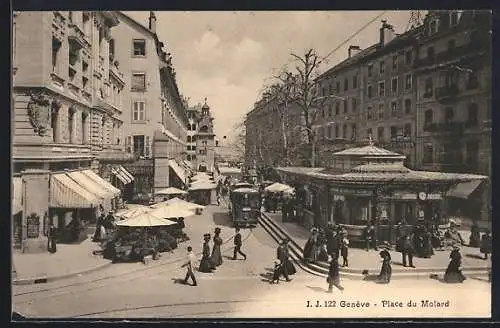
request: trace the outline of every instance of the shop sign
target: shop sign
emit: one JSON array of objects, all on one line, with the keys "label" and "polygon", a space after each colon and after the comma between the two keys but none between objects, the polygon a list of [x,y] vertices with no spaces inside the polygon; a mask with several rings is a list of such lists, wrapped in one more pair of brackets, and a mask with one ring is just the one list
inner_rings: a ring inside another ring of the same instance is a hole
[{"label": "shop sign", "polygon": [[417,198],[417,194],[411,193],[395,192],[397,193],[394,193],[392,198],[396,199],[407,200],[416,200]]},{"label": "shop sign", "polygon": [[356,189],[338,188],[332,188],[331,190],[335,193],[341,194],[344,195],[353,195],[366,196],[370,196],[374,193],[370,190],[362,189]]},{"label": "shop sign", "polygon": [[428,200],[438,200],[442,199],[442,195],[438,193],[436,194],[426,194],[425,192],[421,192],[418,194],[418,198],[423,201]]},{"label": "shop sign", "polygon": [[346,198],[342,195],[334,195],[333,198],[334,201],[344,201],[345,199]]},{"label": "shop sign", "polygon": [[39,237],[40,219],[35,213],[34,213],[27,217],[27,238],[37,238]]}]

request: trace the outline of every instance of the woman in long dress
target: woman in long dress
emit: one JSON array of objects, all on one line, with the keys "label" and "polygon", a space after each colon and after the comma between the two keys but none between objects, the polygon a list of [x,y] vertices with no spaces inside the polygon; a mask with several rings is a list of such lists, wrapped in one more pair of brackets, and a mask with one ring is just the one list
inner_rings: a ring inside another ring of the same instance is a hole
[{"label": "woman in long dress", "polygon": [[461,283],[467,278],[463,274],[461,270],[461,261],[462,257],[458,246],[454,246],[450,254],[450,259],[451,259],[444,275],[444,281],[448,283]]},{"label": "woman in long dress", "polygon": [[382,258],[382,265],[380,273],[378,277],[378,281],[381,283],[389,283],[391,279],[392,273],[391,258],[390,254],[387,250],[386,248],[379,253],[381,258]]},{"label": "woman in long dress", "polygon": [[311,234],[304,248],[304,253],[303,255],[305,260],[314,264],[317,260],[318,236],[318,232],[316,228],[311,229]]},{"label": "woman in long dress", "polygon": [[204,241],[202,251],[202,258],[200,262],[200,265],[198,270],[199,272],[208,273],[212,272],[211,266],[210,255],[210,249],[209,244],[210,238],[210,234],[205,234],[204,237]]},{"label": "woman in long dress", "polygon": [[214,239],[213,237],[214,245],[212,251],[211,262],[216,266],[220,266],[223,262],[221,251],[221,246],[223,242],[222,238],[220,236],[221,229],[217,227],[214,232]]}]

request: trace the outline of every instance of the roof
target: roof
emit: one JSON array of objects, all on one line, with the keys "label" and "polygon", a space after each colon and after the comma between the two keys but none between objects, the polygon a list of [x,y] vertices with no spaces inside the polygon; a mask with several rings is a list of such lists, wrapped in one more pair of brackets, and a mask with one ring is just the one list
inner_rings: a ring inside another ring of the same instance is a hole
[{"label": "roof", "polygon": [[234,190],[233,189],[232,193],[259,193],[259,191],[255,189],[249,188],[239,188]]},{"label": "roof", "polygon": [[368,164],[357,166],[350,170],[353,173],[407,173],[411,171],[411,170],[407,168],[402,164],[395,164],[391,163],[389,164],[381,163],[383,164],[375,163]]},{"label": "roof", "polygon": [[276,169],[286,173],[299,174],[306,174],[316,172],[320,172],[325,170],[325,168],[315,167],[316,168],[308,167],[279,167]]},{"label": "roof", "polygon": [[332,72],[341,70],[342,69],[349,66],[373,53],[377,51],[379,44],[380,43],[376,43],[369,47],[360,51],[360,52],[350,58],[347,58],[331,68],[326,71],[317,77],[316,80],[319,80],[324,78],[330,75]]},{"label": "roof", "polygon": [[341,151],[337,152],[332,155],[337,156],[372,156],[393,157],[404,158],[405,156],[385,149],[377,147],[373,145],[351,148]]}]

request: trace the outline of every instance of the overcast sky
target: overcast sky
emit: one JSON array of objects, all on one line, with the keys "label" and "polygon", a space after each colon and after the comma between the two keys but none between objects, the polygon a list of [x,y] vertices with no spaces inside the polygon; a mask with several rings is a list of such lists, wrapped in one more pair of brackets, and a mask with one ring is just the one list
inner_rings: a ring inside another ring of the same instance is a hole
[{"label": "overcast sky", "polygon": [[[225,135],[231,138],[234,125],[242,120],[258,98],[263,85],[269,82],[269,77],[282,66],[291,62],[290,52],[303,55],[308,48],[314,48],[320,56],[324,56],[351,36],[360,28],[378,15],[382,11],[359,11],[245,12],[155,12],[157,19],[157,33],[172,55],[180,92],[190,98],[190,103],[195,104],[207,97],[214,117],[215,131],[219,140]],[[364,49],[377,41],[382,18],[395,27],[396,33],[402,33],[406,29],[410,15],[410,11],[388,11],[328,58],[329,62],[321,67],[323,71],[346,58],[348,45],[358,45]],[[126,12],[129,15],[147,27],[149,12]]]}]

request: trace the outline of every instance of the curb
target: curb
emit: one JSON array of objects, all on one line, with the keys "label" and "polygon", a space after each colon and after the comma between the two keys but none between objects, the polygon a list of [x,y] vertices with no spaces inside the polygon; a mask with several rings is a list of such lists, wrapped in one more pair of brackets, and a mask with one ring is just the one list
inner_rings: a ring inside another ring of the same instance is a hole
[{"label": "curb", "polygon": [[[299,265],[304,271],[314,275],[326,277],[328,272],[327,263],[309,263],[304,261],[300,252],[302,249],[290,236],[288,232],[277,224],[263,212],[260,221],[261,225],[271,237],[277,241],[281,239],[280,234],[286,237],[290,240],[292,245],[295,246],[290,248],[290,254],[295,263]],[[431,268],[417,268],[414,272],[413,270],[403,271],[405,269],[397,269],[392,271],[392,279],[431,279],[431,277],[442,276],[447,268]],[[366,269],[350,268],[340,268],[340,272],[344,277],[354,279],[369,280],[369,277],[378,275],[380,268],[370,268]],[[484,267],[465,267],[461,270],[471,276],[487,276],[492,268]],[[264,222],[263,217],[266,219]]]},{"label": "curb", "polygon": [[15,285],[27,285],[36,284],[47,283],[59,280],[70,278],[89,273],[94,272],[109,266],[113,263],[110,260],[109,262],[96,266],[92,268],[77,272],[56,276],[50,276],[52,277],[44,276],[37,277],[31,278],[25,278],[13,279],[12,284]]}]

